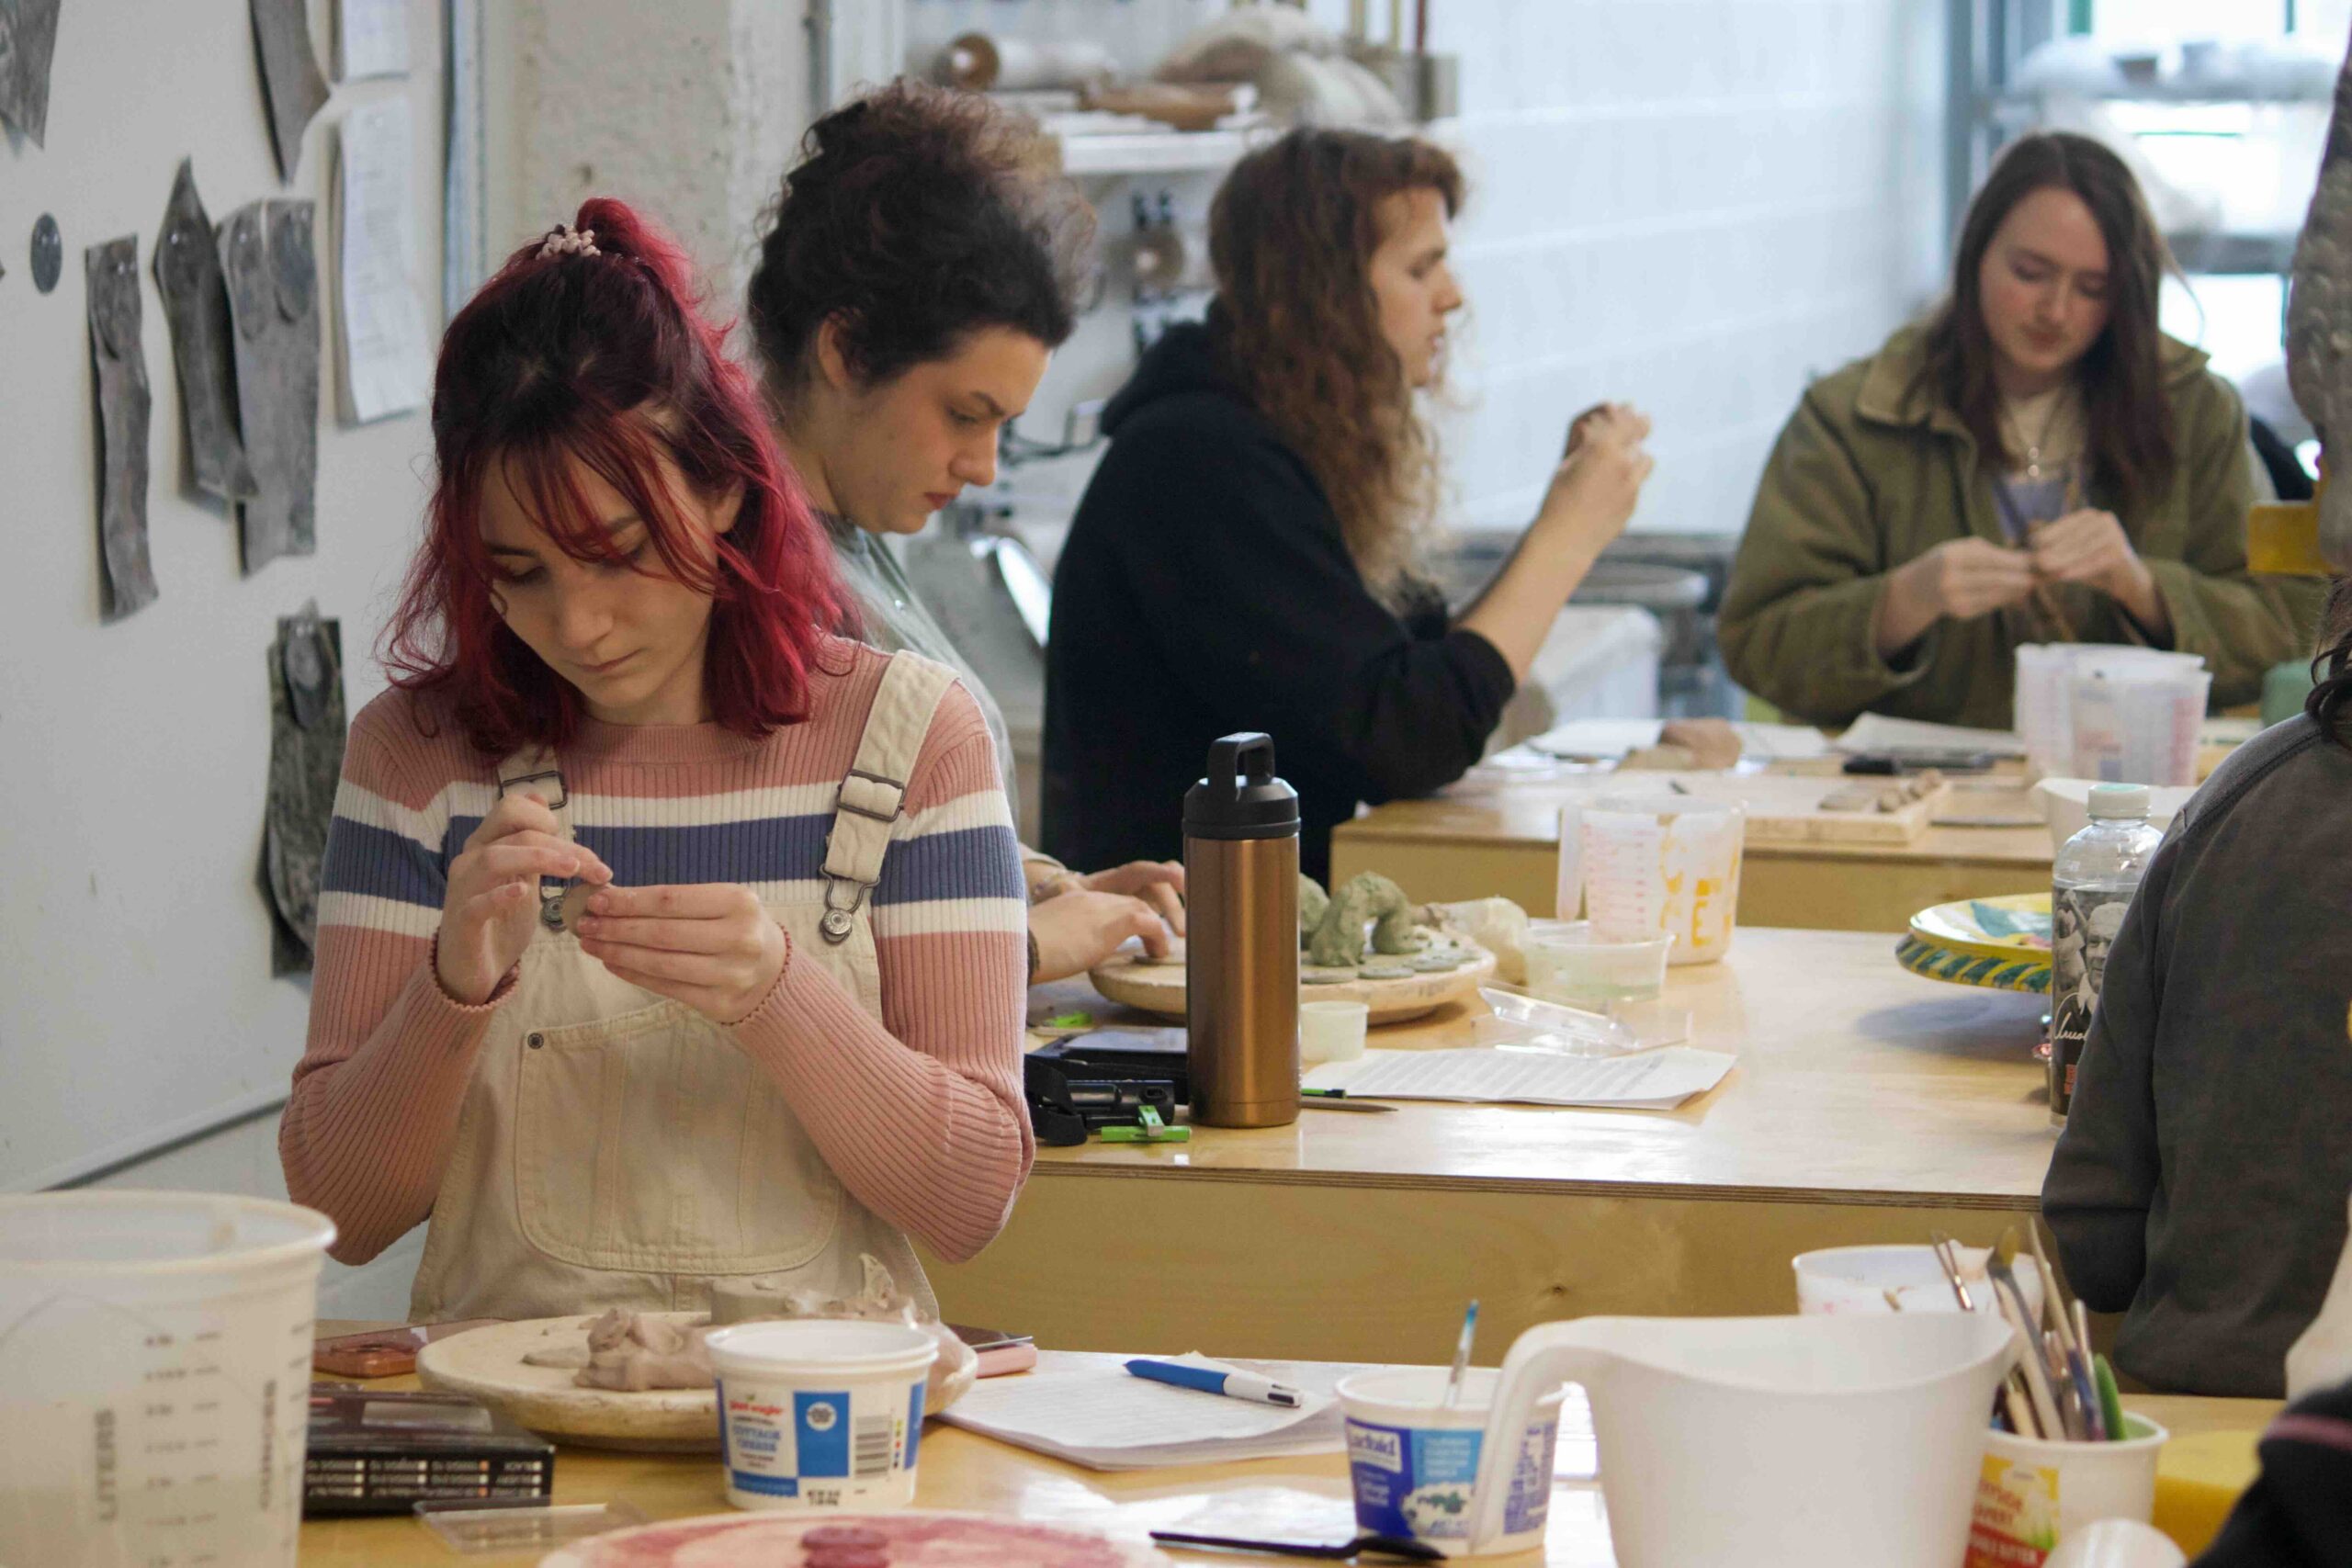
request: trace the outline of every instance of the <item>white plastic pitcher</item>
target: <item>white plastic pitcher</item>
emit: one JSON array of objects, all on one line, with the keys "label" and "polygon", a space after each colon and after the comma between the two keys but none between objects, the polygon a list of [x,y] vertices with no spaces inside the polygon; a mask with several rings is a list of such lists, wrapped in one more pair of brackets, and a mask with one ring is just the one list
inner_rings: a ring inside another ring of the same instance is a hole
[{"label": "white plastic pitcher", "polygon": [[108,1190],[0,1198],[0,1563],[61,1568],[142,1568],[154,1562],[293,1566],[298,1544],[317,1277],[335,1227],[322,1214],[287,1203],[211,1194]]},{"label": "white plastic pitcher", "polygon": [[1524,1431],[1537,1402],[1567,1382],[1582,1384],[1591,1405],[1610,1527],[1620,1568],[1818,1568],[1826,1563],[1871,1564],[1871,1568],[1952,1568],[1964,1555],[1993,1394],[2015,1355],[2012,1330],[1995,1315],[1951,1314],[1867,1317],[1591,1318],[1539,1325],[1521,1334],[1509,1353],[1481,1452],[1470,1551],[1493,1551],[1502,1539],[1510,1478],[1501,1466],[1517,1450],[1497,1435]]},{"label": "white plastic pitcher", "polygon": [[1586,805],[1573,802],[1562,807],[1556,896],[1558,919],[1574,921],[1587,908],[1595,940],[1615,942],[1673,936],[1668,962],[1675,965],[1714,962],[1726,954],[1734,931],[1744,838],[1745,810],[1737,802],[1674,795],[1605,795]]}]

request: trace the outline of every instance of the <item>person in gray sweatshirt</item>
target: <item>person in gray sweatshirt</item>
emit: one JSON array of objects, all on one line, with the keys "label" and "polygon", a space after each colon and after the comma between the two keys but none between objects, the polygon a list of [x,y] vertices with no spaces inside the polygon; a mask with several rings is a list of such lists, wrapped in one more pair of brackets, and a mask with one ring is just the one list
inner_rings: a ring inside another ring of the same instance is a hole
[{"label": "person in gray sweatshirt", "polygon": [[2220,767],[2176,820],[2143,880],[2109,960],[2071,1110],[2044,1184],[2041,1202],[2069,1281],[2092,1310],[2127,1313],[2114,1348],[2118,1369],[2161,1392],[2280,1397],[2285,1352],[2317,1314],[2346,1239],[2346,1191],[2352,1191],[2352,928],[2343,874],[2352,852],[2352,581],[2337,584],[2329,604],[2327,672],[2303,715],[2262,732]]}]

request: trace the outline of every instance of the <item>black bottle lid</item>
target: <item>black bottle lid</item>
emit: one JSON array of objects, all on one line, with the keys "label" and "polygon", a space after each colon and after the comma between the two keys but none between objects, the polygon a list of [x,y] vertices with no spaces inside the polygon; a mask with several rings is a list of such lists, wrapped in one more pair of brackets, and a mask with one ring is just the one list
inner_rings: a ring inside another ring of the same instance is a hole
[{"label": "black bottle lid", "polygon": [[1211,840],[1266,839],[1296,835],[1300,823],[1297,792],[1274,773],[1275,759],[1272,737],[1260,731],[1228,735],[1211,743],[1205,775],[1186,792],[1182,825],[1185,837]]}]

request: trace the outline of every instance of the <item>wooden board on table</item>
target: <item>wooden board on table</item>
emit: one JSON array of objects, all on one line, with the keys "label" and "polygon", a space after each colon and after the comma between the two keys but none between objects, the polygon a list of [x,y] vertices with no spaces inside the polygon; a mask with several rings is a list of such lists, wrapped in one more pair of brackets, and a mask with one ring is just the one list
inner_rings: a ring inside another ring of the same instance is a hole
[{"label": "wooden board on table", "polygon": [[[418,1352],[417,1375],[424,1389],[472,1396],[545,1438],[582,1446],[656,1452],[716,1452],[720,1445],[713,1388],[622,1391],[579,1387],[573,1369],[526,1365],[523,1358],[530,1352],[584,1346],[593,1314],[497,1324],[429,1343]],[[707,1321],[705,1314],[675,1313],[646,1315],[693,1323]]]},{"label": "wooden board on table", "polygon": [[[1709,801],[1736,802],[1746,808],[1745,843],[1750,847],[1793,844],[1905,845],[1920,837],[1947,801],[1952,786],[1940,779],[1912,798],[1903,798],[1915,781],[1867,776],[1703,773],[1624,772],[1591,781],[1576,791],[1576,798],[1588,802],[1594,795],[1687,795]],[[1838,796],[1856,793],[1872,793],[1888,804],[1874,809],[1831,809],[1826,803]]]},{"label": "wooden board on table", "polygon": [[[1445,1004],[1471,995],[1495,974],[1495,955],[1472,942],[1461,942],[1470,960],[1453,970],[1381,979],[1352,978],[1325,983],[1307,984],[1305,976],[1345,971],[1320,971],[1302,962],[1301,1001],[1348,1000],[1366,1003],[1369,1024],[1379,1025],[1420,1017]],[[1135,955],[1122,953],[1090,972],[1089,977],[1098,991],[1109,1000],[1165,1017],[1182,1019],[1186,1013],[1186,966],[1182,964],[1147,964]],[[1388,956],[1367,953],[1367,962],[1378,964]],[[1411,954],[1392,961],[1409,964]]]}]

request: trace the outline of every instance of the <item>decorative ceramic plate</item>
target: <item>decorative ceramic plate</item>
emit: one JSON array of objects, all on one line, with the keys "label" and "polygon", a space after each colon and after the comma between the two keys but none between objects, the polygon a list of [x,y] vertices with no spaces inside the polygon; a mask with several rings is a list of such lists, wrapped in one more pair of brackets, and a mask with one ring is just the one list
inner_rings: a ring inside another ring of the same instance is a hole
[{"label": "decorative ceramic plate", "polygon": [[893,1568],[1167,1568],[1172,1561],[1153,1547],[1080,1529],[964,1513],[909,1510],[888,1514],[741,1513],[681,1519],[604,1535],[560,1550],[542,1559],[538,1568],[745,1568],[753,1563],[792,1568],[838,1554],[841,1562],[887,1562]]},{"label": "decorative ceramic plate", "polygon": [[2051,897],[2047,891],[1950,902],[1924,910],[1911,918],[1910,935],[1926,943],[1950,952],[2007,961],[2035,960],[2048,965],[2052,941]]},{"label": "decorative ceramic plate", "polygon": [[2047,957],[2017,956],[1995,958],[1938,946],[1908,934],[1899,943],[1896,955],[1899,964],[1909,972],[1929,979],[1980,987],[2032,993],[2046,993],[2050,987],[2051,968]]},{"label": "decorative ceramic plate", "polygon": [[[530,1366],[523,1359],[528,1353],[575,1346],[585,1348],[587,1328],[596,1314],[497,1324],[427,1343],[417,1354],[417,1376],[427,1390],[460,1393],[479,1400],[541,1436],[581,1446],[643,1451],[717,1453],[719,1444],[714,1389],[622,1391],[579,1387],[572,1368]],[[648,1315],[695,1322],[707,1321],[705,1314],[680,1313]]]}]

